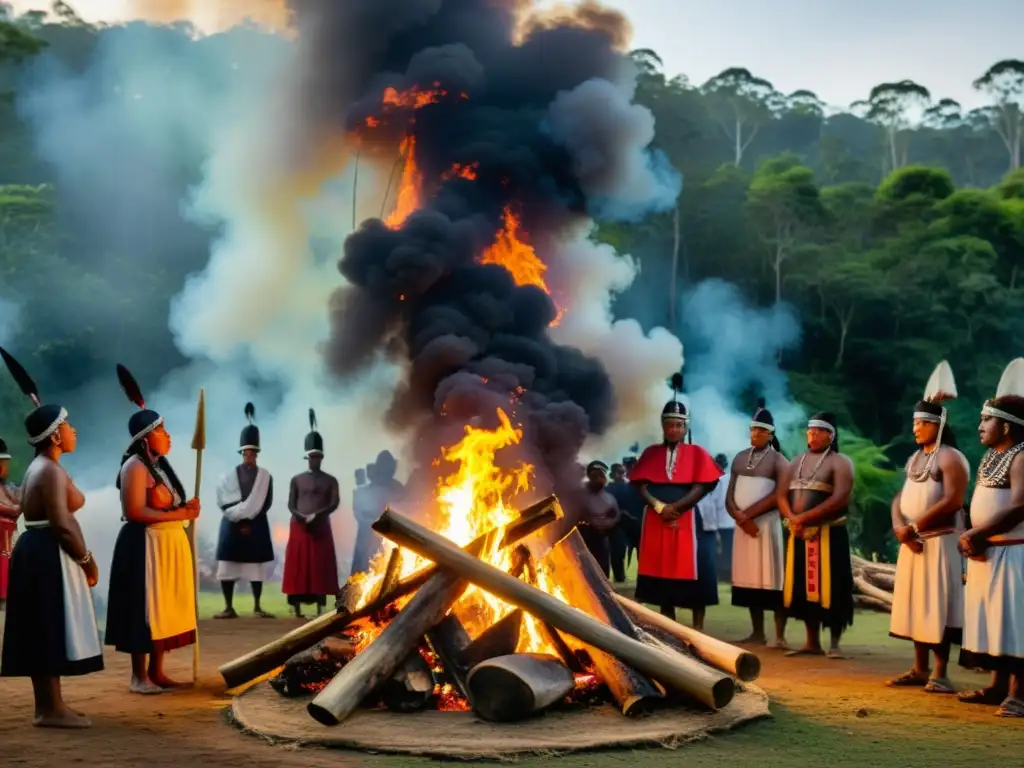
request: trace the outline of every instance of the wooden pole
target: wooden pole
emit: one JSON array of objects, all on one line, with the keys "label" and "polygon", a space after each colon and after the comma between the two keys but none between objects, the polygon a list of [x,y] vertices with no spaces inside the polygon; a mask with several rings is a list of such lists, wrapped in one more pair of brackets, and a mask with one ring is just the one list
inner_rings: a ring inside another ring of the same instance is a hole
[{"label": "wooden pole", "polygon": [[[612,587],[589,551],[578,530],[574,529],[547,554],[540,567],[547,566],[551,577],[563,591],[569,603],[628,637],[639,640],[636,629],[624,610],[615,599]],[[593,662],[594,670],[608,687],[624,715],[631,716],[652,709],[665,696],[651,680],[630,667],[614,655],[588,644],[584,647]]]},{"label": "wooden pole", "polygon": [[761,663],[757,656],[743,649],[716,639],[689,627],[684,626],[621,595],[615,594],[615,598],[633,620],[642,627],[648,625],[678,639],[693,649],[694,653],[703,660],[717,669],[723,670],[743,681],[753,681],[759,676]]},{"label": "wooden pole", "polygon": [[494,658],[483,662],[473,668],[469,675],[468,684],[472,693],[471,699],[474,712],[485,720],[500,722],[521,720],[561,700],[573,690],[575,683],[574,675],[557,657],[543,654],[514,654]]},{"label": "wooden pole", "polygon": [[[188,537],[192,554],[192,564],[194,584],[194,593],[196,617],[196,633],[192,651],[192,679],[193,685],[198,685],[200,664],[199,623],[199,570],[197,526],[198,518],[192,520],[188,528]],[[192,447],[196,452],[196,464],[194,490],[194,498],[198,499],[200,493],[202,473],[202,463],[206,440],[205,393],[201,387],[197,404],[197,412],[192,443]]]},{"label": "wooden pole", "polygon": [[666,686],[682,691],[711,708],[725,707],[735,695],[735,682],[726,675],[711,670],[684,656],[649,647],[548,594],[509,575],[461,550],[448,539],[390,510],[386,511],[373,526],[376,532],[470,581],[485,590],[588,644],[615,656]]},{"label": "wooden pole", "polygon": [[[291,631],[279,638],[221,666],[219,671],[229,689],[238,687],[283,665],[293,656],[351,625],[373,615],[394,601],[412,594],[425,584],[429,578],[439,572],[437,566],[432,565],[400,581],[390,593],[354,611],[336,611],[324,614]],[[507,546],[522,540],[559,518],[561,512],[556,499],[552,496],[522,510],[519,517],[503,529],[497,529],[477,538],[465,548],[474,556],[485,550],[492,537],[502,531],[502,546]]]}]

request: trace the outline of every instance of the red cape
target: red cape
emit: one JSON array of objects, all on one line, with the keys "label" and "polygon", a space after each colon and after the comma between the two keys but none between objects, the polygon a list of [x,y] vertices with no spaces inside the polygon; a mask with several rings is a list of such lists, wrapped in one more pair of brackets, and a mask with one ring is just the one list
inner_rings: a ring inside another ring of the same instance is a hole
[{"label": "red cape", "polygon": [[634,484],[642,483],[678,485],[686,484],[709,483],[719,480],[724,474],[708,452],[699,446],[683,443],[676,446],[676,460],[672,476],[668,477],[666,470],[668,446],[664,444],[658,444],[647,447],[629,474],[629,481]]}]

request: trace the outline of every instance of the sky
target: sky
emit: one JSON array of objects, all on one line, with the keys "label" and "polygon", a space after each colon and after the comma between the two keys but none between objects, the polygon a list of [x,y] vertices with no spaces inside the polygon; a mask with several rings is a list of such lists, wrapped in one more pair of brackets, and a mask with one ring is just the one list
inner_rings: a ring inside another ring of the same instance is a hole
[{"label": "sky", "polygon": [[[841,107],[866,97],[875,83],[913,79],[931,90],[935,100],[952,97],[969,109],[986,103],[970,84],[992,64],[1003,58],[1024,58],[1024,0],[605,0],[604,4],[622,10],[634,24],[634,47],[655,49],[664,60],[666,75],[684,74],[697,85],[725,68],[742,65],[786,93],[803,88],[814,92],[829,105]],[[72,0],[71,4],[86,19],[116,21],[135,16],[158,17],[191,12],[194,21],[205,27],[219,17],[224,22],[252,9],[256,15],[273,16],[281,0]],[[49,4],[49,0],[13,0],[17,11]]]}]

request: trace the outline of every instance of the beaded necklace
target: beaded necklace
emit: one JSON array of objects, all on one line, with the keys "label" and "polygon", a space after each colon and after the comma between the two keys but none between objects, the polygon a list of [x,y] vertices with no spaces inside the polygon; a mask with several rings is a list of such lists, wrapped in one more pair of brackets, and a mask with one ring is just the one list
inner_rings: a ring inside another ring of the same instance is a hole
[{"label": "beaded necklace", "polygon": [[667,445],[666,458],[666,475],[668,480],[671,481],[673,476],[677,460],[677,450],[679,443]]},{"label": "beaded necklace", "polygon": [[1024,443],[1019,443],[1005,451],[997,451],[991,448],[987,451],[979,465],[977,475],[977,484],[984,487],[995,488],[1006,488],[1010,486],[1008,476],[1014,457],[1024,449]]},{"label": "beaded necklace", "polygon": [[774,451],[774,447],[770,444],[760,452],[757,454],[755,460],[755,454],[753,446],[748,450],[748,457],[746,465],[746,471],[752,471],[757,467],[768,453]]},{"label": "beaded necklace", "polygon": [[918,456],[922,453],[922,449],[918,449],[911,457],[906,468],[906,474],[911,481],[916,483],[921,482],[930,477],[940,449],[938,447],[930,453],[926,454],[926,460],[923,468],[920,472],[912,473],[912,467]]},{"label": "beaded necklace", "polygon": [[797,466],[796,480],[799,482],[804,482],[808,483],[812,482],[828,456],[832,449],[831,444],[822,454],[815,466],[809,478],[805,479],[802,477],[804,464],[808,453],[803,453]]}]

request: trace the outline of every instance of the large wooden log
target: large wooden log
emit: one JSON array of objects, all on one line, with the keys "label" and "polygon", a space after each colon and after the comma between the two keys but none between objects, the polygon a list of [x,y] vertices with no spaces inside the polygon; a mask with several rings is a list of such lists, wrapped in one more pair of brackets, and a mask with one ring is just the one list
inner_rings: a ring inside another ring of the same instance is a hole
[{"label": "large wooden log", "polygon": [[504,722],[524,719],[561,700],[573,690],[575,682],[573,673],[557,657],[541,654],[512,654],[484,661],[471,670],[468,681],[470,687],[473,711],[484,720]]},{"label": "large wooden log", "polygon": [[337,676],[307,705],[307,710],[314,719],[325,725],[338,725],[350,715],[370,693],[393,675],[398,667],[413,651],[427,631],[437,624],[469,585],[453,573],[439,572],[428,581],[369,644],[341,669]]},{"label": "large wooden log", "polygon": [[892,613],[892,604],[875,598],[860,594],[855,594],[853,597],[855,606],[862,608],[867,608],[881,612]]},{"label": "large wooden log", "polygon": [[522,628],[523,616],[522,610],[517,608],[508,614],[477,637],[465,651],[464,662],[469,670],[486,660],[497,657],[514,654],[517,648]]},{"label": "large wooden log", "polygon": [[741,648],[719,640],[689,627],[684,626],[621,595],[614,595],[616,599],[630,617],[642,627],[654,627],[680,640],[690,647],[697,656],[715,668],[725,671],[743,681],[753,681],[759,676],[761,664],[757,656]]},{"label": "large wooden log", "polygon": [[[614,628],[626,636],[636,640],[640,639],[632,622],[615,598],[612,586],[585,544],[579,531],[574,529],[551,549],[542,565],[546,565],[553,580],[564,593],[569,603],[603,623]],[[647,677],[641,674],[614,655],[585,642],[584,647],[594,666],[594,671],[603,681],[625,715],[632,716],[650,710],[664,699],[664,693]]]},{"label": "large wooden log", "polygon": [[456,690],[464,698],[469,698],[466,682],[470,668],[465,659],[465,652],[472,642],[470,635],[456,616],[450,613],[427,633],[427,639]]},{"label": "large wooden log", "polygon": [[626,663],[666,686],[685,692],[693,698],[713,708],[722,708],[731,701],[735,693],[735,685],[730,677],[713,671],[684,656],[649,647],[548,594],[464,552],[448,539],[388,509],[373,526],[378,533],[470,581],[500,598],[527,611],[558,629],[621,659]]},{"label": "large wooden log", "polygon": [[[438,572],[437,566],[429,566],[399,582],[394,588],[378,599],[356,609],[337,610],[314,619],[275,640],[221,666],[219,671],[229,689],[235,688],[270,672],[286,663],[288,659],[330,636],[339,633],[347,627],[375,615],[391,603],[412,594]],[[562,512],[553,496],[522,510],[518,518],[503,529],[502,547],[522,540],[557,519]],[[497,531],[492,531],[477,538],[464,549],[475,556],[482,552]],[[352,593],[347,584],[342,593]]]},{"label": "large wooden log", "polygon": [[878,588],[868,582],[863,577],[854,576],[854,584],[857,590],[867,596],[883,602],[887,603],[891,606],[894,598],[893,594]]},{"label": "large wooden log", "polygon": [[390,678],[381,685],[380,693],[385,706],[391,711],[404,713],[422,710],[433,697],[434,684],[430,667],[416,649],[409,654]]},{"label": "large wooden log", "polygon": [[[692,655],[692,648],[676,637],[653,628],[649,631],[638,628],[639,640],[649,647],[670,653],[680,653],[687,656]],[[666,700],[670,703],[686,702],[692,697],[685,691],[668,688]]]},{"label": "large wooden log", "polygon": [[[556,652],[569,669],[575,674],[582,674],[588,671],[582,663],[580,659],[558,631],[548,623],[538,620],[543,638]],[[525,551],[525,571],[523,576],[527,582],[535,587],[539,585],[539,579],[536,569],[536,565],[532,555],[528,548],[522,547]]]}]

